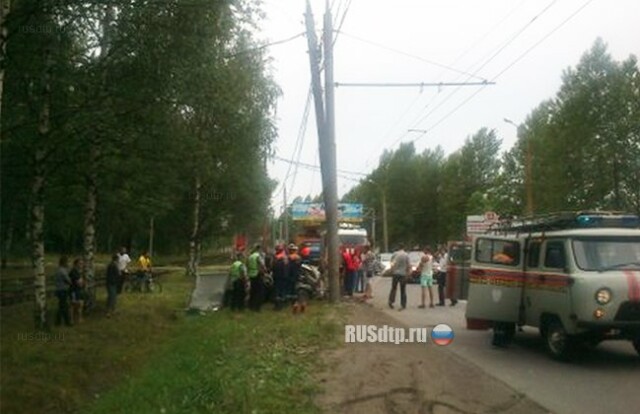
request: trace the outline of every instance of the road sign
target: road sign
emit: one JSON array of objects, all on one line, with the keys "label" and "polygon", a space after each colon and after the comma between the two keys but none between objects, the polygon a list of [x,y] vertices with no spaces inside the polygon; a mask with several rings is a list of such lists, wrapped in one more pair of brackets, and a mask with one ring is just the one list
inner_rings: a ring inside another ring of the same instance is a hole
[{"label": "road sign", "polygon": [[467,216],[466,226],[467,234],[468,235],[483,234],[489,229],[491,225],[499,221],[499,216],[494,212],[487,212],[483,215],[477,215]]}]

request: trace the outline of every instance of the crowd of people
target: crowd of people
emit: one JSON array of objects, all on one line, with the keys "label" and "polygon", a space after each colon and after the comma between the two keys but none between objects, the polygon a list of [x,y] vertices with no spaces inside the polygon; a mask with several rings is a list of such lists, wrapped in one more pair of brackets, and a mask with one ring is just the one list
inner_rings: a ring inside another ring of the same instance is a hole
[{"label": "crowd of people", "polygon": [[296,284],[300,277],[301,268],[305,260],[298,252],[298,246],[291,244],[286,247],[282,245],[276,246],[273,252],[265,252],[261,245],[257,243],[247,257],[242,251],[237,252],[235,259],[230,268],[228,281],[225,291],[224,304],[234,310],[244,310],[247,306],[251,311],[259,312],[265,303],[273,303],[274,309],[279,310],[291,305],[294,312],[305,312],[307,304],[307,297],[301,297],[296,290]]},{"label": "crowd of people", "polygon": [[[447,280],[448,254],[445,247],[441,247],[437,252],[433,253],[430,246],[426,246],[415,270],[418,275],[421,288],[421,303],[418,307],[423,309],[426,308],[426,293],[428,292],[430,302],[429,303],[430,308],[437,306],[445,306],[445,291]],[[398,285],[400,288],[400,310],[406,309],[407,303],[406,284],[413,275],[413,271],[408,253],[404,249],[404,245],[400,244],[398,249],[393,255],[391,259],[391,266],[390,270],[392,277],[392,286],[389,295],[388,304],[390,308],[394,308],[397,295]],[[437,284],[438,292],[438,303],[434,305],[434,295],[433,291],[434,279]],[[451,306],[455,306],[458,302],[453,293],[454,289],[450,289],[451,294],[450,296]]]},{"label": "crowd of people", "polygon": [[[71,269],[69,269],[69,258],[63,254],[60,258],[54,278],[55,282],[55,294],[58,300],[58,307],[55,320],[55,324],[59,326],[63,323],[68,327],[82,322],[84,312],[92,303],[93,298],[89,291],[88,281],[86,275],[85,263],[82,258],[74,259]],[[132,260],[123,246],[119,252],[111,256],[111,260],[106,268],[105,284],[107,292],[106,316],[111,317],[116,310],[117,296],[122,292],[124,283],[130,278],[135,278],[137,283],[145,284],[151,276],[152,270],[151,258],[148,252],[144,251],[139,257],[135,274],[130,274],[129,265]]]}]

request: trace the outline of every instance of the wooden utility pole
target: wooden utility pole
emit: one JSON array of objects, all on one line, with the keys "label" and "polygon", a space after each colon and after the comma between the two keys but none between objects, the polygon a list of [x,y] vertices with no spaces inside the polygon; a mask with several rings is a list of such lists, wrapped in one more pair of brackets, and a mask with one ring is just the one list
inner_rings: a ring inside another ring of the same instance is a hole
[{"label": "wooden utility pole", "polygon": [[327,255],[330,299],[333,303],[340,299],[338,243],[338,209],[335,137],[334,112],[333,51],[333,38],[332,17],[327,3],[324,25],[324,57],[326,113],[323,98],[318,53],[318,44],[315,32],[315,25],[309,1],[307,0],[305,17],[311,73],[312,87],[314,97],[319,143],[319,152],[323,185],[323,193],[327,231]]}]

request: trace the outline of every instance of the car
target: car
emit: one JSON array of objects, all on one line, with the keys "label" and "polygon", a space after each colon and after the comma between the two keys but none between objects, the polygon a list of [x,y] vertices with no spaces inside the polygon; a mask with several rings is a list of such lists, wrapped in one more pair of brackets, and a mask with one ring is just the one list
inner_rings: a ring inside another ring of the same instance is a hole
[{"label": "car", "polygon": [[378,264],[379,264],[378,268],[377,275],[386,276],[391,276],[390,270],[391,264],[392,253],[380,253],[377,258]]},{"label": "car", "polygon": [[423,251],[410,251],[408,252],[411,269],[411,273],[408,279],[408,283],[420,283],[420,274],[418,271],[418,267],[421,259],[423,255]]}]

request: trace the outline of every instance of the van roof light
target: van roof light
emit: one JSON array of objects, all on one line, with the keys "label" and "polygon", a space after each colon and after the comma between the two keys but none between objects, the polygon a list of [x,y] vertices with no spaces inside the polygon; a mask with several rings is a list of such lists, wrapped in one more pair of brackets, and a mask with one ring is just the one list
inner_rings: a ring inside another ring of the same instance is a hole
[{"label": "van roof light", "polygon": [[509,233],[514,232],[522,233],[585,228],[640,228],[640,218],[636,215],[618,212],[598,211],[581,211],[579,212],[564,212],[549,214],[532,216],[502,220],[491,227],[488,232],[505,232]]}]

